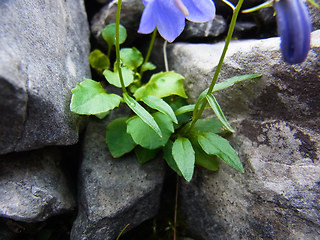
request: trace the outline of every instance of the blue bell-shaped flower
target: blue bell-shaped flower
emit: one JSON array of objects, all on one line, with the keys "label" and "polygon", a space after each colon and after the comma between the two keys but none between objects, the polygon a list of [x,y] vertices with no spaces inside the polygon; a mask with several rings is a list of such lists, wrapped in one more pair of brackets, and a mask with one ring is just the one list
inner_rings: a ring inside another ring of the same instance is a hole
[{"label": "blue bell-shaped flower", "polygon": [[284,61],[290,64],[295,64],[302,63],[306,59],[308,52],[310,48],[310,35],[312,28],[310,19],[307,8],[304,3],[300,0],[276,0],[275,2],[276,14],[277,18],[278,32],[280,36],[281,42],[280,46],[282,55]]}]

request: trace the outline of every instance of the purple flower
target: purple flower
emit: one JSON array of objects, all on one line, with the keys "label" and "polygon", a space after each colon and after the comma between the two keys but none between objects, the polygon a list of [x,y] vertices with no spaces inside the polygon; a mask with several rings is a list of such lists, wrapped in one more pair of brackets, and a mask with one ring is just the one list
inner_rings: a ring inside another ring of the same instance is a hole
[{"label": "purple flower", "polygon": [[150,33],[157,27],[158,31],[162,37],[168,41],[168,42],[172,42],[180,35],[184,28],[185,24],[185,19],[195,22],[205,22],[211,20],[215,17],[215,6],[212,0],[143,0],[145,6],[140,23],[140,26],[137,32],[146,34]]},{"label": "purple flower", "polygon": [[307,56],[310,46],[311,21],[306,7],[302,0],[279,0],[275,2],[276,14],[277,18],[278,30],[281,40],[281,50],[284,61],[291,64],[295,64],[303,62]]}]

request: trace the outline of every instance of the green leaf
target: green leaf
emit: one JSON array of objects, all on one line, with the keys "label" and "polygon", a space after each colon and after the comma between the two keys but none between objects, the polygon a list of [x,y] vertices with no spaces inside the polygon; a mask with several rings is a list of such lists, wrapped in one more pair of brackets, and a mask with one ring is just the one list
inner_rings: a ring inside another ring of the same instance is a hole
[{"label": "green leaf", "polygon": [[220,120],[225,127],[225,128],[231,132],[235,132],[229,124],[220,107],[217,101],[213,95],[211,94],[207,95],[206,97],[209,104],[213,110],[218,119]]},{"label": "green leaf", "polygon": [[209,89],[208,88],[204,90],[199,96],[197,100],[194,108],[197,110],[193,112],[193,118],[195,118],[203,100],[204,100]]},{"label": "green leaf", "polygon": [[79,84],[72,90],[72,94],[73,93],[70,106],[70,110],[75,113],[79,114],[90,115],[94,115],[106,112],[113,109],[120,105],[121,97],[115,94],[107,94],[106,90],[102,87],[100,83],[90,79],[84,79],[84,81]]},{"label": "green leaf", "polygon": [[159,151],[159,149],[152,150],[144,148],[140,147],[142,146],[137,146],[134,150],[139,162],[143,164],[155,158],[157,155]]},{"label": "green leaf", "polygon": [[192,112],[194,110],[195,104],[190,104],[192,105],[186,105],[181,107],[174,112],[176,116],[177,115],[180,115],[188,112]]},{"label": "green leaf", "polygon": [[198,137],[198,141],[200,145],[205,152],[210,155],[215,155],[217,156],[226,163],[232,167],[243,173],[244,171],[242,164],[237,154],[227,140],[220,136],[216,134],[207,132],[208,133],[199,134]]},{"label": "green leaf", "polygon": [[[115,45],[115,23],[107,25],[102,31],[101,34],[103,38],[107,43],[110,49],[113,45]],[[125,41],[127,36],[127,32],[125,28],[121,25],[119,25],[119,43],[121,44]]]},{"label": "green leaf", "polygon": [[[113,85],[117,87],[121,88],[121,85],[118,71],[115,68],[115,71],[113,72],[109,70],[105,70],[103,73],[103,74],[108,82]],[[129,86],[134,80],[134,75],[133,71],[125,67],[122,67],[121,70],[122,70],[122,74],[125,87]]]},{"label": "green leaf", "polygon": [[257,78],[263,76],[260,74],[246,74],[248,75],[235,76],[224,81],[216,84],[214,87],[213,92],[222,90],[232,86],[237,83],[242,81]]},{"label": "green leaf", "polygon": [[110,112],[108,111],[106,112],[104,112],[99,114],[95,114],[96,117],[100,119],[104,119]]},{"label": "green leaf", "polygon": [[106,69],[108,69],[110,65],[110,62],[108,57],[103,53],[99,50],[97,49],[93,51],[92,51],[89,56],[89,62],[92,68],[93,68],[99,72],[100,73]]},{"label": "green leaf", "polygon": [[171,118],[172,121],[177,124],[178,122],[176,117],[172,109],[169,104],[168,104],[163,100],[160,98],[151,95],[147,95],[149,96],[146,96],[141,99],[144,103],[150,107],[159,111]]},{"label": "green leaf", "polygon": [[132,138],[127,132],[127,126],[126,121],[128,120],[127,116],[122,118],[118,118],[114,120],[109,123],[106,129],[106,142],[110,151],[111,155],[115,158],[116,158],[120,157],[129,152],[133,150],[136,145]]},{"label": "green leaf", "polygon": [[123,96],[124,100],[129,107],[139,116],[141,120],[147,124],[160,138],[162,138],[162,134],[160,129],[158,125],[154,119],[150,114],[150,113],[145,110],[141,105],[126,93],[123,93]]},{"label": "green leaf", "polygon": [[196,136],[192,136],[189,138],[192,144],[193,148],[195,152],[195,163],[200,166],[212,171],[218,171],[219,169],[219,163],[216,155],[209,155],[206,153],[204,151],[198,142]]},{"label": "green leaf", "polygon": [[173,142],[170,140],[169,140],[163,149],[164,158],[166,161],[169,167],[173,170],[180,176],[182,176],[182,174],[177,166],[177,165],[174,159],[173,160],[172,151]]},{"label": "green leaf", "polygon": [[189,139],[182,137],[178,137],[173,144],[172,148],[172,152],[173,158],[178,168],[182,174],[186,181],[190,182],[192,178],[194,170],[195,158],[195,154],[192,145],[189,140]]},{"label": "green leaf", "polygon": [[148,83],[141,87],[136,91],[134,95],[138,101],[139,100],[146,96],[151,95],[155,96],[159,98],[163,98],[172,95],[176,95],[180,96],[184,98],[187,98],[183,87],[183,83],[184,77],[179,74],[174,72],[175,71],[170,71],[168,72],[161,72],[153,75]]},{"label": "green leaf", "polygon": [[156,69],[156,66],[150,62],[148,62],[144,63],[141,67],[141,73],[146,72],[144,71],[152,70]]},{"label": "green leaf", "polygon": [[124,66],[128,67],[129,69],[134,70],[138,68],[143,62],[143,58],[141,52],[137,49],[134,47],[132,48],[122,48],[120,51],[120,58]]},{"label": "green leaf", "polygon": [[159,112],[151,114],[154,118],[162,133],[162,138],[157,135],[154,130],[145,123],[141,118],[135,117],[130,118],[127,122],[127,131],[132,137],[135,142],[141,146],[148,149],[154,149],[165,146],[172,133],[174,132],[173,124],[170,118]]},{"label": "green leaf", "polygon": [[207,132],[216,133],[220,133],[224,132],[223,127],[225,126],[219,120],[212,118],[208,118],[210,119],[198,119],[198,120],[193,127],[191,131],[192,132],[201,132],[199,133]]}]

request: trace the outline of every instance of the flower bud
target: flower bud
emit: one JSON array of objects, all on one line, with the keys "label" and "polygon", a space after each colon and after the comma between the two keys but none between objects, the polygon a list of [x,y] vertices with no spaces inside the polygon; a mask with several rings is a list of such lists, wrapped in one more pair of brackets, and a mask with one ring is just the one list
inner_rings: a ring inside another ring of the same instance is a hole
[{"label": "flower bud", "polygon": [[281,42],[280,46],[282,55],[284,61],[290,64],[295,64],[303,62],[306,58],[310,47],[310,43],[311,23],[307,8],[304,3],[300,0],[276,0],[275,3],[276,12],[278,28],[278,32],[280,36]]}]

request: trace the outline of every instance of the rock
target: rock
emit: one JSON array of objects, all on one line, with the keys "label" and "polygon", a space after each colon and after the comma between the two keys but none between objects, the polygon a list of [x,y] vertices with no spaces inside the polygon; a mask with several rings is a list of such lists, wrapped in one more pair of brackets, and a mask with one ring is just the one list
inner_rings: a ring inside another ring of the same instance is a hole
[{"label": "rock", "polygon": [[[120,22],[127,30],[127,38],[126,43],[131,42],[136,39],[138,35],[137,31],[139,27],[140,20],[144,7],[143,1],[139,0],[122,0],[121,11]],[[101,35],[101,32],[106,25],[113,23],[115,23],[116,17],[117,4],[117,0],[113,0],[108,4],[103,7],[93,18],[91,22],[91,30],[92,34],[97,40],[100,45],[105,48],[106,44]]]},{"label": "rock", "polygon": [[[137,160],[133,154],[128,154],[119,159],[112,158],[105,143],[105,133],[106,121],[91,119],[86,131],[83,146],[83,158],[79,174],[79,212],[71,233],[71,239],[75,240],[86,239],[94,240],[107,239],[115,239],[123,228],[130,223],[130,228],[136,226],[145,220],[151,218],[157,213],[160,200],[160,196],[164,175],[164,162],[159,159],[152,160],[151,162],[141,165]],[[111,113],[113,117],[119,116],[119,109]],[[120,111],[120,116],[124,113]]]},{"label": "rock", "polygon": [[202,23],[198,23],[187,21],[186,20],[186,25],[184,30],[181,35],[177,40],[178,41],[193,41],[201,39],[202,41],[206,39],[212,40],[212,39],[217,37],[224,33],[226,31],[227,25],[225,20],[222,16],[218,15],[213,19],[214,20],[208,22]]},{"label": "rock", "polygon": [[257,24],[253,22],[243,22],[237,21],[235,25],[233,37],[240,38],[250,38],[250,36],[255,36],[257,32],[258,28]]},{"label": "rock", "polygon": [[34,1],[19,0],[17,1],[7,1],[0,3],[0,14],[1,18],[0,37],[0,133],[1,137],[0,144],[0,154],[16,151],[21,151],[39,148],[48,145],[69,145],[77,142],[81,119],[70,112],[69,107],[71,96],[71,89],[75,87],[77,82],[81,81],[83,77],[90,77],[90,71],[88,61],[88,56],[90,47],[89,40],[89,31],[83,0],[72,1],[68,0]]},{"label": "rock", "polygon": [[[312,48],[305,62],[299,65],[288,65],[282,62],[279,47],[280,38],[273,38],[262,40],[252,40],[232,41],[230,45],[219,77],[220,81],[238,75],[253,73],[261,73],[263,78],[240,83],[228,89],[214,93],[222,109],[236,132],[229,140],[239,154],[246,172],[242,175],[222,162],[217,173],[198,168],[191,183],[182,182],[180,198],[181,211],[194,237],[200,239],[318,239],[320,230],[320,190],[319,185],[320,177],[320,148],[319,144],[320,136],[320,100],[318,92],[320,85],[319,77],[320,31],[312,32]],[[201,91],[208,87],[224,44],[172,44],[169,53],[169,66],[186,77],[185,84],[188,93],[193,103]]]},{"label": "rock", "polygon": [[0,156],[0,205],[0,215],[1,217],[23,222],[34,222],[43,221],[53,216],[71,211],[75,209],[75,200],[66,178],[60,166],[61,156],[60,152],[56,149],[46,149],[20,153],[16,153]]},{"label": "rock", "polygon": [[[320,19],[319,8],[316,7],[309,2],[307,4],[308,8],[312,23],[313,31],[318,30],[316,29],[320,29]],[[319,5],[320,5],[320,1],[319,0],[315,0],[315,2]]]}]

